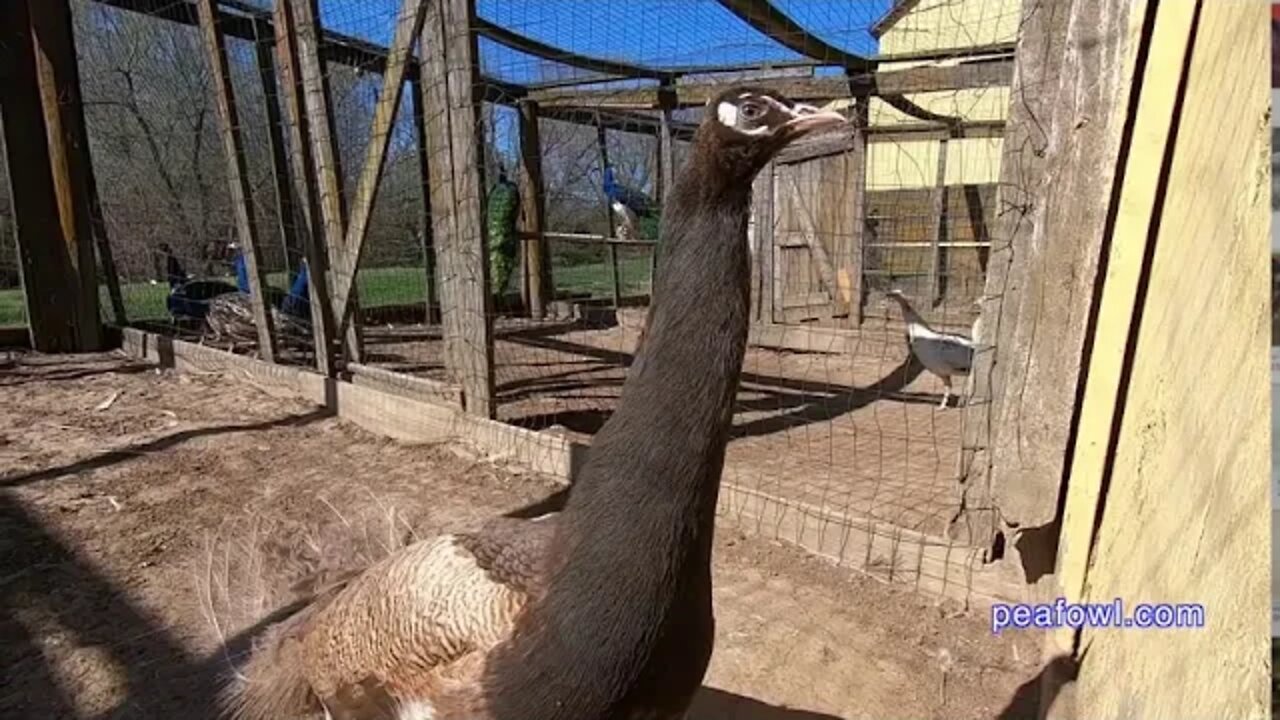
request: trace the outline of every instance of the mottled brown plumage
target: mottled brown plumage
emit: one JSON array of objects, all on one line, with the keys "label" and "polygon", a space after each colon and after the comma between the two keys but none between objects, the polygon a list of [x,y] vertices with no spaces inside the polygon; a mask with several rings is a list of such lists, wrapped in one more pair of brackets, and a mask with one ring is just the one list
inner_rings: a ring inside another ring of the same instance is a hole
[{"label": "mottled brown plumage", "polygon": [[619,407],[597,435],[562,513],[534,520],[501,517],[476,530],[418,542],[321,595],[297,615],[271,630],[229,693],[230,707],[239,720],[276,720],[327,715],[342,720],[666,720],[682,717],[705,674],[713,643],[710,562],[717,494],[746,343],[749,263],[746,232],[752,178],[781,147],[814,129],[844,122],[840,116],[796,105],[759,88],[738,87],[711,102],[687,162],[664,209],[658,284],[641,348],[623,389]]}]

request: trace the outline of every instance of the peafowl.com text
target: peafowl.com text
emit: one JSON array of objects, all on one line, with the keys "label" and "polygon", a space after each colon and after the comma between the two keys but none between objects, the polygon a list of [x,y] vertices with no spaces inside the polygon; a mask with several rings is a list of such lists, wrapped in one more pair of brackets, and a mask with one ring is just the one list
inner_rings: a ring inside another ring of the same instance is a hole
[{"label": "peafowl.com text", "polygon": [[1135,605],[1131,614],[1126,614],[1123,600],[1119,597],[1108,603],[1070,603],[1059,597],[1055,602],[1035,604],[1013,603],[995,603],[991,612],[991,626],[993,634],[998,635],[1006,629],[1050,629],[1071,627],[1159,629],[1202,628],[1205,623],[1205,611],[1202,605],[1195,603],[1178,604],[1162,603]]}]

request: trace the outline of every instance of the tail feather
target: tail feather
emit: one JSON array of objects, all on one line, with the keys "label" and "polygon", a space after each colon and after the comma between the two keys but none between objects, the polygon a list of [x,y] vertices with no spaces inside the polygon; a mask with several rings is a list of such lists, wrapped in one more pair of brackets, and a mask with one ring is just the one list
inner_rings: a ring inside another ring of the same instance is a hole
[{"label": "tail feather", "polygon": [[312,691],[302,661],[300,640],[316,613],[328,605],[365,568],[413,540],[406,520],[394,511],[338,516],[338,522],[315,525],[260,517],[256,514],[233,522],[220,539],[212,540],[204,562],[198,569],[200,610],[215,632],[226,664],[225,681],[217,699],[220,716],[233,720],[309,720],[326,717],[323,706]]},{"label": "tail feather", "polygon": [[224,689],[220,697],[223,715],[230,720],[307,720],[323,716],[324,711],[306,679],[302,663],[296,652],[296,644],[290,640],[291,631],[297,628],[310,614],[308,607],[265,632],[255,646],[248,661],[240,668],[238,673]]},{"label": "tail feather", "polygon": [[315,592],[310,599],[295,604],[293,612],[263,632],[255,643],[248,659],[222,693],[223,712],[232,720],[301,720],[324,716],[324,710],[305,676],[296,638],[305,629],[307,621],[360,574],[353,570]]}]

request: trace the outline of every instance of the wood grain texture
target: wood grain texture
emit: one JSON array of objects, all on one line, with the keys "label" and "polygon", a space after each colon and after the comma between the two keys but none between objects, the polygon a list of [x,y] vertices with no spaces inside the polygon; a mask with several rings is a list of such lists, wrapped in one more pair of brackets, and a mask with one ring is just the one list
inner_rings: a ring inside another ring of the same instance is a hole
[{"label": "wood grain texture", "polygon": [[[901,70],[889,70],[855,74],[850,77],[786,78],[769,78],[756,81],[763,86],[773,89],[792,100],[819,101],[848,98],[852,94],[871,92],[879,94],[908,94],[1003,86],[1010,85],[1014,64],[1010,58],[988,62],[941,66],[922,66]],[[612,90],[585,90],[566,88],[553,88],[528,92],[528,97],[547,107],[618,108],[652,109],[660,106],[658,88]],[[675,89],[675,103],[679,108],[703,105],[723,90],[723,84],[710,82],[678,84]]]},{"label": "wood grain texture", "polygon": [[[341,184],[342,172],[339,154],[333,130],[334,124],[327,73],[320,49],[322,44],[316,0],[283,0],[292,3],[294,32],[297,42],[298,68],[302,81],[318,201],[322,220],[323,236],[322,243],[330,272],[330,286],[334,279],[332,270],[344,244],[347,219],[347,207]],[[354,297],[348,303],[348,322],[343,323],[336,306],[332,308],[335,333],[343,336],[345,352],[349,361],[360,362],[363,355],[363,339],[355,309],[358,302]]]},{"label": "wood grain texture", "polygon": [[286,1],[275,4],[273,27],[277,67],[280,77],[290,137],[289,172],[297,214],[302,224],[295,223],[295,232],[300,238],[309,269],[309,291],[313,337],[318,371],[326,377],[332,377],[336,371],[334,340],[336,336],[332,309],[330,303],[328,262],[317,187],[313,180],[316,176],[300,66],[292,3]]},{"label": "wood grain texture", "polygon": [[[67,330],[75,343],[68,349],[86,351],[99,350],[104,340],[99,314],[99,298],[93,239],[92,202],[89,184],[92,179],[90,151],[82,104],[70,5],[67,0],[55,0],[48,2],[28,2],[29,28],[34,40],[35,66],[47,144],[47,163],[51,170],[67,273],[51,281],[68,285],[73,291],[67,296],[70,324]],[[38,302],[51,302],[46,297]]]},{"label": "wood grain texture", "polygon": [[524,303],[531,317],[538,319],[545,318],[547,302],[554,297],[549,253],[545,236],[546,199],[543,178],[538,105],[531,101],[523,101],[518,104],[518,126],[521,157],[519,188],[521,203],[521,220],[520,231],[524,233],[522,286]]},{"label": "wood grain texture", "polygon": [[[1085,577],[1084,599],[1093,603],[1124,597],[1127,610],[1139,602],[1194,602],[1206,608],[1203,629],[1115,631],[1085,627],[1079,639],[1090,649],[1079,674],[1076,702],[1078,717],[1267,717],[1271,706],[1270,636],[1267,617],[1271,563],[1264,549],[1270,538],[1268,379],[1270,173],[1267,5],[1260,3],[1200,2],[1158,3],[1131,157],[1140,176],[1159,166],[1159,186],[1152,200],[1121,209],[1122,224],[1130,209],[1149,226],[1117,227],[1115,242],[1141,246],[1146,252],[1109,267],[1106,292],[1136,264],[1141,267],[1132,320],[1122,338],[1131,353],[1121,372],[1122,414],[1109,426],[1118,429],[1102,489],[1102,501]],[[1161,152],[1139,154],[1138,144],[1147,135],[1166,138]],[[1095,354],[1120,341],[1100,324]],[[1162,56],[1185,46],[1182,63]],[[1177,93],[1171,107],[1163,101],[1166,89]]]},{"label": "wood grain texture", "polygon": [[13,204],[18,255],[22,273],[25,308],[31,346],[44,352],[73,351],[79,343],[75,329],[76,285],[64,281],[72,273],[67,242],[63,234],[48,147],[48,140],[35,57],[35,48],[27,2],[0,3],[0,27],[4,40],[0,45],[0,101],[5,109],[3,127],[7,165],[6,179]]},{"label": "wood grain texture", "polygon": [[930,248],[928,304],[931,308],[940,299],[942,262],[942,250],[939,243],[946,239],[947,217],[947,193],[946,180],[948,151],[949,147],[948,139],[944,138],[938,144],[938,152],[935,186],[933,190],[933,205],[930,217]]},{"label": "wood grain texture", "polygon": [[374,112],[365,159],[358,182],[344,241],[335,255],[334,270],[333,307],[341,325],[346,325],[353,309],[349,302],[368,232],[370,218],[377,195],[395,118],[401,99],[414,44],[421,30],[425,13],[424,0],[404,0],[397,17],[393,39],[383,76],[383,84]]},{"label": "wood grain texture", "polygon": [[494,417],[493,339],[488,259],[483,218],[483,187],[479,150],[482,141],[477,98],[478,58],[475,36],[468,30],[475,11],[470,0],[446,0],[429,4],[420,43],[423,49],[422,79],[432,179],[430,183],[434,233],[440,265],[440,290],[446,366],[452,381],[463,387],[466,412],[488,418]]},{"label": "wood grain texture", "polygon": [[212,80],[219,120],[219,128],[223,146],[232,208],[238,240],[247,265],[251,306],[258,339],[258,351],[267,362],[274,362],[275,342],[274,324],[265,290],[268,286],[266,269],[262,257],[238,114],[223,35],[219,25],[215,0],[198,0],[203,45],[212,74]]},{"label": "wood grain texture", "polygon": [[428,324],[439,322],[435,313],[439,303],[438,293],[437,264],[434,234],[432,224],[433,217],[430,188],[431,176],[423,91],[420,76],[415,75],[411,82],[412,106],[419,175],[422,189],[423,214],[420,220],[424,266],[425,298],[425,317]]},{"label": "wood grain texture", "polygon": [[[1099,249],[1129,82],[1113,54],[1133,53],[1137,46],[1120,29],[1108,28],[1105,52],[1101,44],[1068,53],[1066,30],[1075,0],[1053,0],[1024,6],[1013,87],[995,207],[1005,209],[997,215],[986,272],[981,323],[989,346],[975,353],[970,402],[964,408],[961,466],[963,508],[950,529],[952,536],[975,545],[991,545],[1001,530],[995,485],[1007,481],[1008,512],[1034,527],[1052,521],[1076,386],[1079,359]],[[1070,213],[1073,201],[1078,225],[1049,236],[1045,216],[1054,199]],[[1032,352],[1049,361],[1034,361],[1038,373],[1057,367],[1032,394],[1009,376],[1030,366]],[[1100,73],[1103,61],[1108,71],[1099,75],[1107,83],[1086,95],[1066,90],[1085,73]],[[1030,400],[1035,420],[1002,417],[1006,398]],[[1070,163],[1056,192],[1049,192],[1050,168]],[[998,443],[1011,444],[1003,459],[1016,462],[996,471],[994,457]],[[1022,298],[1030,283],[1035,285],[1025,314]],[[1038,467],[1017,467],[1018,452]],[[1052,134],[1062,133],[1061,144],[1053,145]],[[1056,281],[1064,276],[1074,279],[1069,286]],[[1083,114],[1092,120],[1073,128]],[[1054,317],[1036,318],[1043,309]]]}]

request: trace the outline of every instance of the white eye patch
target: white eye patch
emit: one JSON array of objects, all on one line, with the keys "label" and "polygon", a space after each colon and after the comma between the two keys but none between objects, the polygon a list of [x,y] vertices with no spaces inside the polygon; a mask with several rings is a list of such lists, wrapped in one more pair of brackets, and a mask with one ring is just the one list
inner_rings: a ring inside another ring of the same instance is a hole
[{"label": "white eye patch", "polygon": [[718,118],[721,123],[729,127],[736,127],[738,116],[738,109],[736,105],[728,102],[722,102],[718,105],[717,112]]},{"label": "white eye patch", "polygon": [[727,102],[720,102],[717,108],[717,117],[722,124],[744,134],[751,135],[761,135],[770,132],[770,128],[766,126],[762,126],[749,129],[742,129],[737,126],[739,115],[739,109],[735,104]]}]

